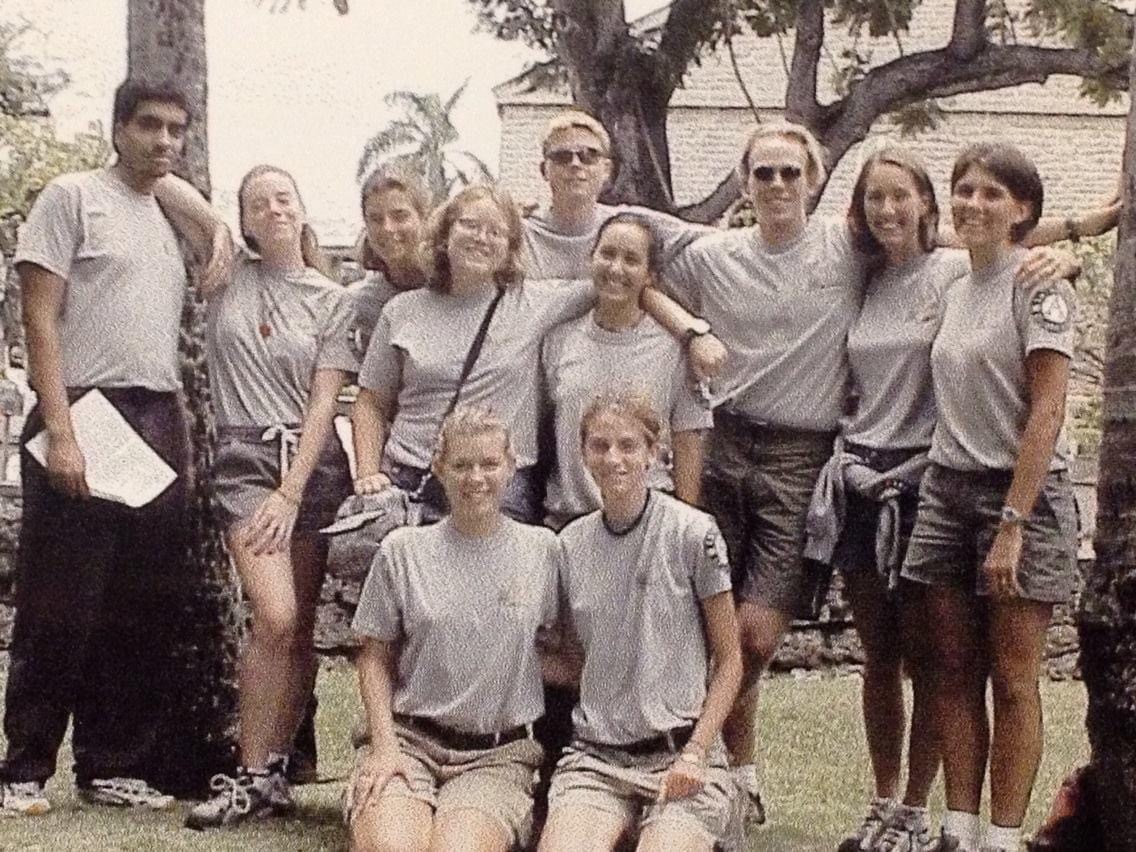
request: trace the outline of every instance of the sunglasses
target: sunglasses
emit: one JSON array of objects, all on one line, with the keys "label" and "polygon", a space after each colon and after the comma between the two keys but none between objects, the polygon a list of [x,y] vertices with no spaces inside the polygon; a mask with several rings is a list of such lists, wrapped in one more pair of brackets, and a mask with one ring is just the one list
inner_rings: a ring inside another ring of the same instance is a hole
[{"label": "sunglasses", "polygon": [[582,148],[569,148],[549,150],[545,155],[546,159],[557,165],[571,165],[577,158],[581,165],[588,166],[594,165],[602,159],[606,159],[607,155],[598,148],[590,147]]},{"label": "sunglasses", "polygon": [[761,165],[752,168],[752,176],[758,181],[764,183],[769,183],[773,181],[775,175],[780,177],[783,183],[790,183],[799,180],[802,175],[802,171],[801,167],[791,165],[774,167],[774,166]]}]

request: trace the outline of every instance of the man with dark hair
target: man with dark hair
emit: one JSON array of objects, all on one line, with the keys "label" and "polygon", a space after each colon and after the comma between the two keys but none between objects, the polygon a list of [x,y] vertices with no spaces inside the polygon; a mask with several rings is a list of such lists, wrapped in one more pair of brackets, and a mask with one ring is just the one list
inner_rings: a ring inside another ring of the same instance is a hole
[{"label": "man with dark hair", "polygon": [[[46,431],[46,465],[42,465],[22,446],[21,467],[24,507],[17,568],[16,613],[5,704],[7,756],[0,772],[0,814],[39,815],[51,809],[43,787],[55,770],[57,752],[71,717],[76,777],[81,797],[96,804],[164,808],[174,802],[141,779],[157,744],[157,699],[176,618],[188,584],[184,569],[187,442],[179,391],[178,337],[187,281],[177,241],[152,192],[156,182],[170,172],[182,150],[189,117],[185,96],[168,85],[128,81],[116,91],[113,135],[116,163],[104,169],[60,176],[43,189],[20,233],[15,262],[21,281],[29,379],[39,399],[27,422],[22,443]],[[137,509],[91,494],[70,405],[92,390],[98,390],[178,475],[174,482],[151,503]]]}]

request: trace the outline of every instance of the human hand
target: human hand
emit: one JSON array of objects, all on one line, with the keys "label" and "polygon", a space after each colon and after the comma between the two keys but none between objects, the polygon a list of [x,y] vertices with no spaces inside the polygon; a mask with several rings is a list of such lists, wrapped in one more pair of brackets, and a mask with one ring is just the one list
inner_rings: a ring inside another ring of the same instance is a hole
[{"label": "human hand", "polygon": [[685,752],[675,759],[660,783],[657,801],[664,802],[691,797],[701,791],[704,785],[705,766],[703,761],[692,754]]},{"label": "human hand", "polygon": [[407,759],[397,746],[380,750],[367,746],[365,754],[357,766],[353,776],[347,786],[347,798],[345,809],[352,821],[373,801],[377,801],[386,785],[393,777],[398,776],[408,780]]},{"label": "human hand", "polygon": [[1023,536],[1021,523],[1002,523],[982,566],[990,596],[997,599],[1004,599],[1019,596],[1023,593],[1017,577],[1017,570],[1020,560]]},{"label": "human hand", "polygon": [[279,552],[287,547],[290,541],[298,512],[299,502],[278,489],[268,495],[245,525],[244,534],[244,542],[257,556]]},{"label": "human hand", "polygon": [[687,348],[687,356],[689,366],[696,379],[701,381],[712,379],[718,376],[723,369],[728,356],[728,351],[719,339],[711,333],[694,337]]},{"label": "human hand", "polygon": [[1015,283],[1027,288],[1046,282],[1071,278],[1081,273],[1082,266],[1080,260],[1070,252],[1048,246],[1038,246],[1030,250],[1028,255],[1015,272]]},{"label": "human hand", "polygon": [[358,477],[353,481],[355,495],[378,494],[392,486],[390,478],[385,474],[380,472],[374,474]]},{"label": "human hand", "polygon": [[51,486],[69,497],[87,499],[90,495],[85,476],[85,459],[74,436],[52,438],[49,433],[46,457],[46,469]]}]

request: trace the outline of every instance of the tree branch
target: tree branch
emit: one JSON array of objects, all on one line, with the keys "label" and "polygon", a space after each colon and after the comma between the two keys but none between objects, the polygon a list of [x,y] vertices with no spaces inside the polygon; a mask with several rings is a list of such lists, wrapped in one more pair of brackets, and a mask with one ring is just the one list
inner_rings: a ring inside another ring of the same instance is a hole
[{"label": "tree branch", "polygon": [[951,37],[946,49],[947,54],[958,61],[978,54],[986,40],[985,23],[987,7],[987,0],[956,0]]},{"label": "tree branch", "polygon": [[823,0],[801,0],[795,24],[795,38],[792,63],[788,76],[788,84],[785,101],[787,118],[811,125],[816,120],[819,107],[817,96],[817,74],[821,50],[823,45],[825,28]]},{"label": "tree branch", "polygon": [[676,211],[679,216],[689,221],[709,224],[718,221],[740,195],[740,189],[736,175],[736,170],[731,168],[724,178],[708,197],[698,202],[681,207]]},{"label": "tree branch", "polygon": [[734,4],[728,0],[673,0],[663,27],[657,53],[661,78],[667,86],[667,99],[679,84],[688,67],[700,56],[706,44],[712,40],[719,21],[727,20],[732,21],[736,15]]},{"label": "tree branch", "polygon": [[555,16],[557,51],[567,72],[571,89],[577,103],[593,111],[597,111],[597,106],[607,88],[608,77],[618,60],[622,41],[626,39],[627,31],[623,0],[552,0]]}]

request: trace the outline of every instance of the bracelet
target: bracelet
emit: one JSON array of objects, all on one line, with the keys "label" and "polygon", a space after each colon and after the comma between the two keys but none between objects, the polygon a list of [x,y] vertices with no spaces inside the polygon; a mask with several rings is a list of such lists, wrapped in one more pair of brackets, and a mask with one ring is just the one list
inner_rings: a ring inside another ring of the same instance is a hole
[{"label": "bracelet", "polygon": [[1067,217],[1064,222],[1065,226],[1067,239],[1076,245],[1080,240],[1081,236],[1077,228],[1076,221],[1073,217]]}]

